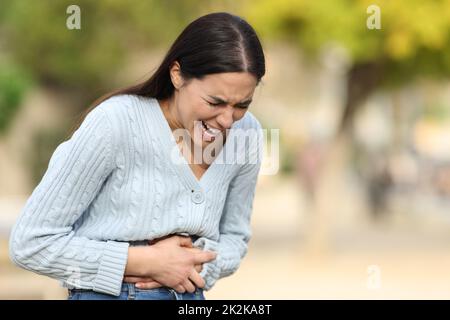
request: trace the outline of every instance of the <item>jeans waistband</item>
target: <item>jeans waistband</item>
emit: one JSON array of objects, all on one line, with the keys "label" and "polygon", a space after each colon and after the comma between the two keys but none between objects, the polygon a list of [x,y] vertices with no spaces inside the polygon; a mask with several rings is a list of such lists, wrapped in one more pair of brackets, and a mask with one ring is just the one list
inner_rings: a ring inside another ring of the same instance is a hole
[{"label": "jeans waistband", "polygon": [[[129,241],[130,246],[143,246],[148,245],[149,241],[150,240],[136,240],[134,241]],[[187,233],[177,233],[177,235],[186,236],[190,236],[192,240],[192,242],[195,242],[199,237],[200,236],[194,235],[190,235]]]},{"label": "jeans waistband", "polygon": [[[130,283],[122,282],[121,289],[120,291],[123,292],[134,291],[136,290],[135,285],[134,283]],[[68,288],[68,291],[71,292],[89,292],[93,291],[92,289],[88,289],[72,288]]]}]

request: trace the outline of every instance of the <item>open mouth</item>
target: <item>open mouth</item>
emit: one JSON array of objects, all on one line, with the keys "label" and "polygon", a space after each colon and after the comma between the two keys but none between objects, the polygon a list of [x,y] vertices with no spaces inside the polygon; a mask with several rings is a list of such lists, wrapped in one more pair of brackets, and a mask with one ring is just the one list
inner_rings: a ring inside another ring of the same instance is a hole
[{"label": "open mouth", "polygon": [[209,141],[213,141],[217,136],[221,134],[221,130],[213,128],[211,128],[203,121],[201,121],[202,125],[203,136],[204,140]]},{"label": "open mouth", "polygon": [[221,130],[214,128],[210,127],[203,121],[201,121],[202,125],[204,129],[204,130],[213,135],[216,135],[221,133]]}]

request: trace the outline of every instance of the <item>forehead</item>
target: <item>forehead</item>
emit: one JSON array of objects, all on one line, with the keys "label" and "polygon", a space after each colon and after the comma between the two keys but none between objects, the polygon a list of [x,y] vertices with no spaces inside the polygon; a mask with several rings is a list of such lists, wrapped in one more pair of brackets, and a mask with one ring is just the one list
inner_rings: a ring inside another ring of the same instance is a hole
[{"label": "forehead", "polygon": [[232,73],[223,73],[211,74],[206,76],[200,80],[194,79],[197,88],[201,93],[218,97],[226,100],[227,101],[238,101],[251,96],[256,88],[257,80],[253,75],[247,72],[234,72]]}]

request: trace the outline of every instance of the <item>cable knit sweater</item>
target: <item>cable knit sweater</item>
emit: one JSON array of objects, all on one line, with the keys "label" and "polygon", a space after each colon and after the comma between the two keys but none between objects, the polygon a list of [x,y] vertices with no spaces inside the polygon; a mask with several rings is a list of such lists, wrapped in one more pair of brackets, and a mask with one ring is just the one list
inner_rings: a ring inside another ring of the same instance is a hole
[{"label": "cable knit sweater", "polygon": [[[200,274],[206,281],[205,290],[209,290],[217,280],[236,271],[247,250],[247,245],[251,235],[250,220],[256,182],[261,163],[262,135],[258,134],[257,143],[231,143],[233,137],[239,139],[240,129],[262,129],[258,121],[249,111],[241,120],[234,123],[222,151],[198,181],[176,144],[174,137],[157,100],[133,95],[119,95],[108,99],[92,110],[72,137],[58,146],[51,157],[47,170],[23,208],[10,236],[10,257],[18,266],[60,280],[67,288],[81,288],[118,296],[120,291],[128,254],[128,247],[136,241],[150,240],[171,234],[183,233],[195,236],[194,247],[217,252],[217,259],[204,264]],[[228,157],[234,154],[246,154],[245,162],[234,161],[230,163]]]}]

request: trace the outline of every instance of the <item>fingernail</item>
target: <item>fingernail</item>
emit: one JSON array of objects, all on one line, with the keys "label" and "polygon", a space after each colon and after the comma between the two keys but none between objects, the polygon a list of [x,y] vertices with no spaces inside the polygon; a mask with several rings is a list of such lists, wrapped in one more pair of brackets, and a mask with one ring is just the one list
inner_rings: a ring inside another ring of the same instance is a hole
[{"label": "fingernail", "polygon": [[138,288],[141,288],[142,287],[141,283],[137,283],[134,285]]}]

